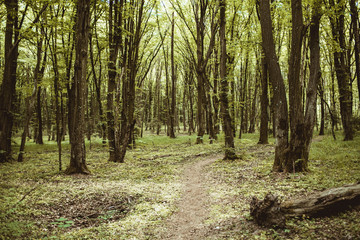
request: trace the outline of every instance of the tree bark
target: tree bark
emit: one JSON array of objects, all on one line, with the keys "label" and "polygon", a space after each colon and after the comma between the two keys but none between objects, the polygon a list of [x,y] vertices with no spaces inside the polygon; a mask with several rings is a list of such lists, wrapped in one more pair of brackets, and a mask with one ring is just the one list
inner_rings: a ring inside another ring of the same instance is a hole
[{"label": "tree bark", "polygon": [[282,171],[282,164],[283,159],[286,159],[288,143],[288,115],[286,94],[285,87],[277,55],[276,56],[274,40],[272,30],[272,23],[270,9],[270,4],[268,0],[260,0],[260,18],[262,37],[262,41],[265,54],[266,61],[268,65],[269,73],[269,77],[273,91],[273,99],[274,119],[276,135],[275,160],[274,159],[273,170],[276,171]]},{"label": "tree bark", "polygon": [[131,37],[125,40],[125,49],[127,58],[124,67],[126,69],[126,73],[122,74],[123,76],[122,93],[122,100],[123,104],[121,114],[121,129],[120,133],[121,145],[119,159],[116,161],[121,163],[124,162],[126,151],[131,141],[136,121],[134,117],[135,107],[136,83],[136,77],[138,69],[139,57],[139,49],[142,36],[141,32],[142,30],[141,26],[143,21],[144,6],[145,2],[144,0],[139,1],[136,8],[135,3],[131,7],[137,10],[137,18],[128,18],[128,27],[130,27],[126,30],[133,34]]},{"label": "tree bark", "polygon": [[117,0],[115,2],[112,0],[108,3],[110,4],[109,11],[109,44],[110,52],[108,66],[108,81],[107,104],[107,121],[108,133],[109,155],[109,161],[115,162],[119,161],[120,157],[120,140],[116,134],[118,130],[118,124],[115,120],[114,111],[115,111],[114,102],[114,98],[116,90],[116,74],[117,69],[116,65],[121,41],[121,32],[122,14],[123,0],[120,0],[120,4]]},{"label": "tree bark", "polygon": [[16,91],[15,84],[16,86],[16,76],[18,52],[18,46],[16,43],[18,39],[19,32],[17,31],[18,17],[18,0],[5,0],[6,12],[5,44],[4,51],[5,64],[3,72],[3,80],[2,84],[0,88],[0,103],[1,101],[0,110],[0,162],[4,162],[8,161],[12,159],[11,142],[12,135],[13,117],[12,109]]},{"label": "tree bark", "polygon": [[357,88],[358,86],[359,101],[360,99],[360,43],[359,26],[358,5],[358,1],[356,0],[350,0],[351,21],[351,25],[352,25],[355,43],[354,48],[355,60],[356,68]]},{"label": "tree bark", "polygon": [[350,69],[347,65],[346,56],[346,47],[344,27],[345,27],[345,3],[339,0],[336,5],[334,1],[330,1],[331,6],[336,6],[335,11],[336,20],[331,16],[330,19],[332,29],[333,39],[338,46],[334,52],[334,63],[337,80],[338,84],[339,94],[340,109],[341,117],[344,133],[344,141],[353,140],[354,134],[352,123],[352,95],[350,73]]},{"label": "tree bark", "polygon": [[[37,94],[36,109],[38,125],[37,128],[37,132],[35,142],[38,144],[43,144],[43,129],[42,108],[42,92],[41,83],[45,69],[46,57],[46,48],[45,51],[43,49],[44,33],[43,28],[41,31],[40,37],[41,38],[37,40],[37,61],[34,74],[34,78],[35,78],[38,84]],[[41,62],[42,57],[42,53],[43,51],[45,52],[43,62]]]},{"label": "tree bark", "polygon": [[[204,43],[206,32],[205,25],[209,4],[208,0],[201,0],[198,2],[194,3],[194,11],[196,26],[196,52],[197,58],[196,67],[197,81],[198,79],[197,88],[197,94],[198,98],[197,105],[197,110],[198,132],[197,137],[196,144],[200,144],[203,143],[203,137],[205,133],[206,123],[205,115],[206,113],[206,86],[208,79],[206,72],[206,68],[212,51],[215,43],[216,26],[212,22],[211,25],[212,29],[211,30],[209,45],[206,54],[205,52]],[[213,18],[216,16],[212,16]],[[213,19],[210,20],[213,21]]]},{"label": "tree bark", "polygon": [[85,113],[85,104],[86,98],[85,91],[87,87],[86,77],[87,71],[88,45],[90,25],[90,0],[78,0],[77,5],[76,32],[75,30],[76,38],[75,49],[76,57],[75,55],[74,76],[70,89],[69,104],[69,130],[71,150],[70,164],[66,170],[67,175],[76,173],[89,174],[90,172],[87,167],[86,163],[84,133],[85,121],[84,117]]},{"label": "tree bark", "polygon": [[[23,157],[25,148],[26,140],[29,130],[30,121],[33,114],[35,103],[35,99],[36,95],[37,83],[35,78],[34,80],[34,87],[32,95],[26,98],[25,99],[26,112],[25,113],[25,120],[23,132],[21,138],[21,142],[18,157],[17,161],[19,162],[23,162]],[[28,79],[29,77],[29,72],[27,75]]]},{"label": "tree bark", "polygon": [[174,12],[172,16],[171,31],[171,78],[172,82],[171,95],[171,100],[170,119],[170,125],[169,132],[170,138],[175,138],[175,124],[176,104],[176,76],[175,71],[174,52],[174,29],[175,27]]},{"label": "tree bark", "polygon": [[[96,99],[98,106],[99,110],[100,122],[101,120],[100,126],[101,124],[102,142],[103,146],[107,145],[106,144],[106,131],[107,133],[106,120],[105,115],[103,109],[103,105],[101,99],[101,94],[102,72],[102,66],[101,55],[102,49],[100,46],[97,32],[97,28],[96,19],[94,22],[93,33],[90,38],[89,40],[90,42],[90,53],[91,67],[94,79],[95,90],[96,94]],[[94,57],[92,40],[93,38],[93,34],[95,35],[96,44],[97,48],[97,57],[99,64],[99,73],[97,76],[95,67],[96,65]],[[94,9],[96,5],[96,2],[94,2]],[[96,8],[94,12],[96,18]]]},{"label": "tree bark", "polygon": [[220,68],[221,90],[220,95],[222,118],[224,123],[225,143],[225,154],[224,159],[234,160],[238,158],[235,152],[234,139],[232,124],[232,120],[229,111],[228,97],[229,85],[227,74],[226,63],[227,58],[226,45],[225,31],[226,27],[226,4],[225,0],[219,0],[220,16],[220,28],[219,32],[220,38],[220,47],[221,51],[220,56]]},{"label": "tree bark", "polygon": [[270,193],[267,194],[265,198],[261,201],[254,196],[250,204],[250,213],[257,224],[267,227],[284,227],[287,219],[293,217],[301,217],[305,216],[310,217],[317,217],[330,216],[354,208],[360,208],[360,184],[356,185],[351,185],[335,188],[328,189],[321,192],[312,194],[308,196],[295,199],[291,199],[281,203],[278,198]]},{"label": "tree bark", "polygon": [[[297,172],[306,171],[308,166],[307,157],[303,156],[306,138],[305,132],[309,130],[305,128],[303,109],[303,87],[300,79],[301,61],[302,52],[301,50],[304,34],[304,30],[302,8],[302,0],[291,0],[292,18],[292,27],[291,48],[289,64],[289,72],[288,76],[289,84],[289,101],[290,135],[290,140],[288,156],[281,161],[282,168],[281,170],[288,172]],[[316,92],[317,86],[315,86],[315,98],[316,96]]]},{"label": "tree bark", "polygon": [[268,144],[268,120],[269,122],[268,109],[269,102],[268,95],[268,70],[264,55],[261,58],[262,73],[261,78],[261,95],[260,99],[261,103],[261,110],[260,131],[260,136],[258,144]]}]

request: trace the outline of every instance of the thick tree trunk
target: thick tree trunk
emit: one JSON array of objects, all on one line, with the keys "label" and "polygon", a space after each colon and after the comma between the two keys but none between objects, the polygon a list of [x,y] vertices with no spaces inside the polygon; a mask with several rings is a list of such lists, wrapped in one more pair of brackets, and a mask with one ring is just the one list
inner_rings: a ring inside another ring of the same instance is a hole
[{"label": "thick tree trunk", "polygon": [[292,217],[301,217],[305,216],[310,217],[315,217],[330,216],[354,208],[360,208],[360,184],[356,185],[351,185],[335,188],[325,190],[321,192],[312,194],[308,196],[295,199],[291,199],[281,203],[280,202],[277,197],[269,193],[263,200],[259,200],[254,196],[250,204],[250,214],[258,225],[269,227],[285,227],[286,219]]},{"label": "thick tree trunk", "polygon": [[[282,159],[281,162],[282,170],[288,172],[299,172],[307,170],[307,158],[304,158],[303,154],[305,150],[305,142],[307,137],[305,132],[308,131],[305,127],[303,108],[303,88],[300,77],[301,63],[301,57],[302,53],[301,50],[304,33],[303,17],[302,10],[302,0],[291,0],[292,18],[292,27],[291,48],[289,64],[289,72],[288,76],[289,82],[289,100],[290,134],[290,140],[289,149],[287,157]],[[315,95],[316,93],[316,86],[315,87]]]},{"label": "thick tree trunk", "polygon": [[285,87],[277,55],[276,56],[274,40],[272,30],[272,23],[270,9],[270,4],[268,0],[260,0],[260,18],[262,37],[263,46],[265,54],[266,61],[268,65],[269,73],[269,77],[273,91],[273,100],[274,118],[273,120],[275,124],[276,137],[275,158],[273,166],[274,171],[282,171],[282,161],[287,158],[288,136],[288,115],[286,94]]},{"label": "thick tree trunk", "polygon": [[16,91],[15,84],[16,86],[16,76],[18,52],[18,46],[16,43],[19,33],[17,28],[18,20],[18,0],[6,0],[5,3],[7,14],[6,20],[5,37],[5,43],[4,52],[5,64],[3,72],[3,80],[2,84],[0,88],[0,119],[0,162],[4,162],[8,161],[12,159],[11,142],[12,135],[13,117],[12,109]]},{"label": "thick tree trunk", "polygon": [[108,133],[109,155],[109,161],[116,162],[121,158],[120,153],[120,140],[116,134],[118,130],[118,124],[114,116],[119,114],[114,106],[114,97],[116,94],[116,83],[117,69],[116,65],[121,41],[121,33],[122,13],[123,1],[121,0],[120,3],[116,0],[114,5],[113,0],[108,3],[110,4],[109,11],[109,42],[110,52],[108,66],[108,81],[107,104],[107,121]]},{"label": "thick tree trunk", "polygon": [[66,170],[67,175],[76,173],[89,174],[90,172],[87,167],[86,160],[84,134],[85,121],[84,117],[85,113],[85,103],[86,99],[85,92],[87,85],[86,79],[87,69],[88,45],[90,25],[90,0],[78,0],[77,4],[76,35],[76,44],[75,46],[76,52],[74,71],[74,78],[71,86],[69,100],[69,130],[71,150],[70,164]]},{"label": "thick tree trunk", "polygon": [[238,158],[235,152],[234,139],[232,124],[232,120],[229,112],[228,95],[228,90],[229,85],[227,76],[226,61],[227,56],[226,47],[225,29],[226,27],[226,14],[225,16],[226,8],[226,4],[225,0],[219,0],[220,16],[220,33],[219,31],[220,39],[220,47],[221,51],[220,56],[220,68],[221,90],[220,95],[222,118],[224,127],[225,139],[225,154],[224,159],[232,160]]}]

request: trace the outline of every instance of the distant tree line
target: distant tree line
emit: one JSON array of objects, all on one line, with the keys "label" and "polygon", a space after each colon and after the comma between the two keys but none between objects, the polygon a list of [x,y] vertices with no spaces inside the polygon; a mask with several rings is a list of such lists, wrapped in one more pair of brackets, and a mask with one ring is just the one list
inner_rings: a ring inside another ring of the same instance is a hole
[{"label": "distant tree line", "polygon": [[136,136],[141,137],[146,130],[158,135],[163,133],[174,139],[179,133],[197,134],[196,144],[204,144],[204,135],[209,135],[209,144],[217,140],[221,131],[225,136],[225,159],[237,159],[234,143],[234,137],[241,138],[243,133],[260,132],[259,144],[267,144],[269,134],[276,138],[274,171],[297,172],[307,170],[310,147],[315,126],[322,135],[328,128],[336,139],[335,130],[343,129],[345,141],[352,140],[359,123],[360,63],[359,9],[357,0],[341,1],[274,1],[198,0],[185,3],[179,0],[150,1],[140,0],[119,0],[99,1],[93,0],[36,1],[3,0],[0,9],[1,26],[0,69],[0,163],[13,160],[12,142],[15,136],[22,135],[17,161],[22,162],[27,138],[44,145],[44,138],[57,142],[59,157],[59,169],[62,169],[62,142],[68,135],[71,146],[71,158],[66,173],[89,173],[86,163],[84,138],[101,137],[109,153],[109,161],[124,162],[126,151],[136,146]]}]

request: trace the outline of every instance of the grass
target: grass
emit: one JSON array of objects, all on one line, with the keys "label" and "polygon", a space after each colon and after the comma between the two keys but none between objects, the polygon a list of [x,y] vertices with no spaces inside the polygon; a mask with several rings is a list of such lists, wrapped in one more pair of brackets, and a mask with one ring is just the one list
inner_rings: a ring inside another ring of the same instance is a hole
[{"label": "grass", "polygon": [[[101,139],[92,139],[91,143],[87,141],[87,163],[92,174],[88,176],[76,175],[68,176],[58,171],[57,148],[55,142],[47,142],[42,146],[27,142],[25,159],[24,163],[11,162],[0,165],[0,239],[157,239],[163,230],[167,219],[176,209],[175,203],[181,193],[181,175],[184,165],[208,156],[221,153],[223,149],[223,137],[210,146],[206,137],[203,145],[194,145],[196,136],[179,135],[175,140],[164,136],[156,136],[149,133],[137,141],[137,148],[128,151],[124,164],[107,162],[108,155],[107,148],[102,146]],[[242,140],[236,139],[236,149],[243,159],[235,161],[218,161],[207,168],[206,178],[209,182],[210,208],[210,215],[205,224],[208,229],[207,239],[286,239],[342,238],[346,236],[355,238],[360,236],[360,214],[354,210],[334,217],[319,219],[301,219],[289,221],[286,229],[279,230],[258,228],[251,220],[249,213],[249,202],[252,196],[263,197],[269,190],[285,199],[296,196],[301,196],[327,188],[360,182],[360,165],[359,136],[352,142],[335,141],[329,136],[313,143],[310,158],[310,169],[309,173],[293,174],[280,174],[271,172],[274,150],[272,145],[257,145],[258,134],[244,134]],[[70,148],[68,143],[63,143],[63,166],[68,166]]]}]

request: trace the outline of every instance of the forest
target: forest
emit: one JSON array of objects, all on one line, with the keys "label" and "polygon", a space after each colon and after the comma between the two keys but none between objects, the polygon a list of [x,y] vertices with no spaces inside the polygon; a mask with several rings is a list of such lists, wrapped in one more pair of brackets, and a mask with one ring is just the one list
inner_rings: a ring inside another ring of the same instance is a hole
[{"label": "forest", "polygon": [[360,239],[360,66],[359,0],[105,0],[0,0],[0,239]]}]

